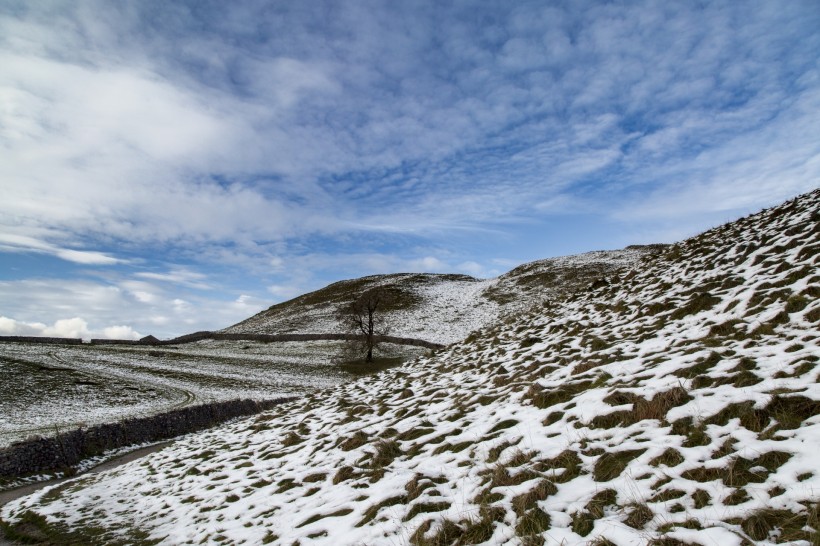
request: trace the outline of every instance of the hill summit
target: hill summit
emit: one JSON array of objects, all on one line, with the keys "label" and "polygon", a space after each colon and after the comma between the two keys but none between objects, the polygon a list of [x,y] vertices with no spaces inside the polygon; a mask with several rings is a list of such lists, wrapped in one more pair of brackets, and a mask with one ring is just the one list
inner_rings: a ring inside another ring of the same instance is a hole
[{"label": "hill summit", "polygon": [[232,334],[339,333],[344,330],[337,317],[338,309],[369,290],[379,288],[389,296],[390,304],[384,311],[383,319],[390,327],[391,335],[419,339],[435,343],[448,344],[463,340],[471,331],[491,325],[547,301],[559,299],[578,290],[587,288],[596,282],[610,282],[623,270],[634,267],[644,258],[662,251],[666,245],[634,245],[622,250],[589,252],[584,254],[540,260],[522,265],[494,279],[477,279],[466,275],[415,273],[376,275],[334,283],[324,288],[276,305],[222,331]]},{"label": "hill summit", "polygon": [[7,505],[1,516],[19,535],[34,532],[78,541],[185,543],[358,544],[377,545],[534,544],[818,544],[818,449],[820,445],[820,389],[818,385],[820,189],[780,206],[700,234],[649,258],[614,282],[574,293],[505,322],[486,326],[463,341],[398,369],[323,391],[251,419],[190,437],[144,459]]}]

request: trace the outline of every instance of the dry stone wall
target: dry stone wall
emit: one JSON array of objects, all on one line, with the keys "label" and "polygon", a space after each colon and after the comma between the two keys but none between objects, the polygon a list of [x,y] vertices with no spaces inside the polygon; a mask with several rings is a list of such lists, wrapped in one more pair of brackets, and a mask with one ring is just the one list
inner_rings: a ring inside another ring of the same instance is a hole
[{"label": "dry stone wall", "polygon": [[254,414],[294,398],[282,398],[269,401],[235,400],[188,407],[149,417],[128,419],[120,422],[79,429],[48,438],[39,437],[16,443],[0,451],[0,478],[13,478],[71,468],[83,460],[103,453],[112,449],[167,439],[207,428],[234,418]]},{"label": "dry stone wall", "polygon": [[[350,334],[237,334],[202,331],[167,340],[158,340],[152,336],[139,340],[90,339],[90,345],[176,345],[190,343],[204,340],[253,341],[268,343],[275,342],[324,341],[345,341],[361,339],[358,335]],[[82,344],[82,339],[15,336],[0,336],[0,342],[18,342],[56,344],[70,344],[75,345]],[[413,338],[389,336],[380,336],[378,341],[402,345],[417,346],[432,349],[441,349],[444,345]]]}]

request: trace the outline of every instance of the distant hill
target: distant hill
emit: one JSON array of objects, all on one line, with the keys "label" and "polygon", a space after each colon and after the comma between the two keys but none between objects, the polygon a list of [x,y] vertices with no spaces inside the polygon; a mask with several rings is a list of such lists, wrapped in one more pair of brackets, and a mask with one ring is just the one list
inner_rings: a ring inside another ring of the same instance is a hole
[{"label": "distant hill", "polygon": [[473,331],[548,301],[559,299],[575,291],[588,288],[596,282],[612,282],[621,271],[636,266],[643,259],[663,250],[665,245],[630,246],[623,250],[591,252],[579,255],[540,260],[522,265],[497,278],[483,280],[464,275],[414,273],[378,275],[336,282],[324,288],[276,305],[222,331],[235,334],[338,333],[343,330],[336,317],[337,309],[367,290],[381,286],[393,300],[385,315],[393,335],[421,339],[432,342],[448,344],[461,340]]},{"label": "distant hill", "polygon": [[162,451],[108,473],[76,479],[67,487],[47,489],[3,507],[5,526],[18,537],[66,543],[236,543],[334,546],[343,544],[490,545],[594,544],[599,545],[815,545],[820,543],[820,366],[820,193],[820,189],[788,203],[705,232],[650,257],[618,278],[490,325],[429,357],[283,405],[255,418],[187,437]]}]

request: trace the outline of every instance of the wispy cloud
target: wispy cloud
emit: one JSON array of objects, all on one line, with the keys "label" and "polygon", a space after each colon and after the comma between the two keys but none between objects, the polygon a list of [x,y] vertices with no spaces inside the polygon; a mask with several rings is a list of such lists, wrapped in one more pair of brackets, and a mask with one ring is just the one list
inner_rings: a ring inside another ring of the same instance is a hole
[{"label": "wispy cloud", "polygon": [[135,277],[152,280],[165,282],[184,285],[193,288],[203,290],[207,290],[212,288],[209,284],[205,282],[206,275],[197,272],[184,269],[175,269],[166,273],[146,272],[141,272],[135,273]]},{"label": "wispy cloud", "polygon": [[0,233],[0,251],[11,252],[33,252],[50,254],[67,261],[79,264],[94,265],[111,265],[125,262],[123,260],[115,258],[102,252],[64,248],[27,236],[10,233],[6,234]]}]

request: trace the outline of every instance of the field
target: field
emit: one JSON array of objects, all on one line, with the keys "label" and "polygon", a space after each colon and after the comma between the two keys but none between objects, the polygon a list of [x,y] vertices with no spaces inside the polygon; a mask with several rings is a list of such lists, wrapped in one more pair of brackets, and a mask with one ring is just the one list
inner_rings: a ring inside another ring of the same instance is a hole
[{"label": "field", "polygon": [[[51,435],[60,431],[133,417],[150,415],[194,404],[239,398],[268,399],[302,394],[344,382],[359,374],[355,369],[334,363],[334,356],[340,353],[341,341],[293,342],[269,344],[250,342],[204,341],[187,345],[155,347],[78,345],[70,346],[18,343],[0,343],[0,375],[3,379],[0,408],[0,447],[33,435]],[[395,362],[421,354],[423,349],[391,346]]]}]

